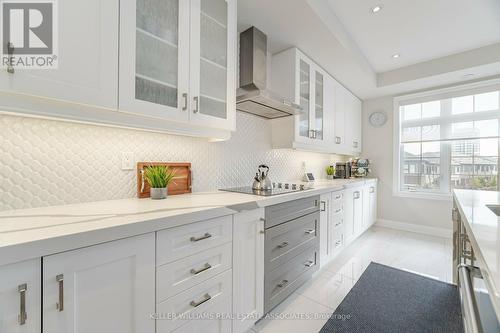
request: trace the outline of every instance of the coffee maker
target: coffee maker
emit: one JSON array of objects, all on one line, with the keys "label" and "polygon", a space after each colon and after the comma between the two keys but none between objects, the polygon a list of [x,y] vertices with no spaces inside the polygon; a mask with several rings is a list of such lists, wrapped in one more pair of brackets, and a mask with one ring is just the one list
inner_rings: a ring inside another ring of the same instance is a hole
[{"label": "coffee maker", "polygon": [[347,179],[351,177],[351,163],[349,162],[337,162],[335,166],[336,167],[336,171],[335,178],[340,179]]}]

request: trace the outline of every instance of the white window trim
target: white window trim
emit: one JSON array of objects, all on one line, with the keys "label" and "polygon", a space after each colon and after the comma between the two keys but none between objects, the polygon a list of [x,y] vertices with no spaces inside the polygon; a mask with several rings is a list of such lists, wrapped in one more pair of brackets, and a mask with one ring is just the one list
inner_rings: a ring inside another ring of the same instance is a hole
[{"label": "white window trim", "polygon": [[441,95],[464,90],[471,90],[500,84],[500,79],[493,79],[495,80],[490,80],[446,88],[426,91],[424,92],[394,97],[393,102],[393,196],[407,198],[411,198],[435,200],[444,200],[448,201],[452,200],[452,194],[439,193],[402,191],[400,185],[401,175],[400,158],[401,154],[400,149],[400,113],[399,104],[403,101],[428,97]]}]

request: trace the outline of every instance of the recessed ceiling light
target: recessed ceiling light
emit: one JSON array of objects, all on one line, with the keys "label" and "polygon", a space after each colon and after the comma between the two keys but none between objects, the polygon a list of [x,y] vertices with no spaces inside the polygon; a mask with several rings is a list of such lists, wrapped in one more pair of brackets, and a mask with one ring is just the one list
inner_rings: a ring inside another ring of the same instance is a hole
[{"label": "recessed ceiling light", "polygon": [[371,12],[373,13],[377,13],[382,10],[382,5],[378,5],[376,6],[371,8]]},{"label": "recessed ceiling light", "polygon": [[392,58],[396,59],[400,57],[400,54],[398,53],[395,54],[394,55],[393,53]]}]

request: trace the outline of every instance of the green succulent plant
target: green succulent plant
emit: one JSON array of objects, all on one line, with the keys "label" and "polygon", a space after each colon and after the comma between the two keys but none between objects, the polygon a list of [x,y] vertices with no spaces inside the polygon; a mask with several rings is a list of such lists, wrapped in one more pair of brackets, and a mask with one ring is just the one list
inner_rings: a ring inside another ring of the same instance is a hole
[{"label": "green succulent plant", "polygon": [[147,167],[144,171],[144,176],[151,188],[165,188],[172,182],[175,177],[175,171],[170,169],[168,166],[152,166]]},{"label": "green succulent plant", "polygon": [[328,166],[327,168],[326,166],[326,170],[325,168],[327,175],[329,175],[330,176],[335,174],[335,170],[336,171],[334,166]]}]

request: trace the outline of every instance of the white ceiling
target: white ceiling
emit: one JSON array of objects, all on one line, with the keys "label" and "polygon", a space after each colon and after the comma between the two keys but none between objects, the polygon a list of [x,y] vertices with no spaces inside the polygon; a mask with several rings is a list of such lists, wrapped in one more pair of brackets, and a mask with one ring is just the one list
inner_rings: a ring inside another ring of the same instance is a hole
[{"label": "white ceiling", "polygon": [[[337,16],[377,73],[382,72],[425,61],[454,54],[492,44],[500,42],[500,0],[340,0],[328,0],[329,4]],[[382,4],[382,10],[375,14],[371,12],[370,8]],[[398,53],[402,56],[393,60],[392,55]]]},{"label": "white ceiling", "polygon": [[[500,75],[500,0],[379,0],[263,0],[238,0],[238,30],[242,31],[253,25],[268,35],[269,49],[273,54],[294,45],[303,51],[345,86],[362,99],[406,93],[438,86],[464,82],[464,74],[474,73],[473,80]],[[381,3],[384,9],[376,15],[370,12],[370,7]],[[390,57],[396,52],[402,56],[398,60]]]}]

